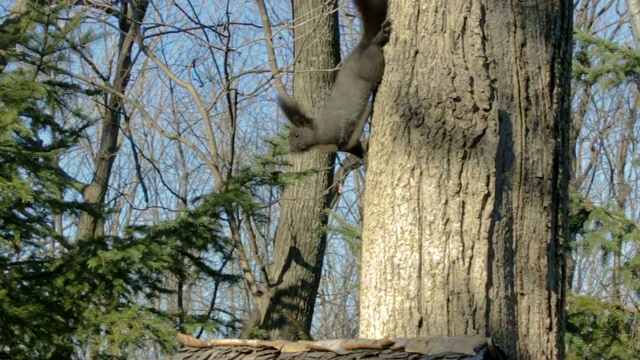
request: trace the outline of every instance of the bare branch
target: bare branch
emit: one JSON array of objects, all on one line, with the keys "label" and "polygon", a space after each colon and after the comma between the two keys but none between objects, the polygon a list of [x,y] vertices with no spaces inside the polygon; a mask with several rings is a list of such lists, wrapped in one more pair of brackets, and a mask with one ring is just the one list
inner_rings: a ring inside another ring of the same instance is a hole
[{"label": "bare branch", "polygon": [[286,90],[281,78],[281,72],[278,67],[275,55],[274,45],[272,40],[273,36],[267,11],[265,5],[264,0],[256,0],[256,4],[258,5],[263,25],[266,47],[271,71],[274,77],[275,86],[279,96],[286,99],[290,97]]}]

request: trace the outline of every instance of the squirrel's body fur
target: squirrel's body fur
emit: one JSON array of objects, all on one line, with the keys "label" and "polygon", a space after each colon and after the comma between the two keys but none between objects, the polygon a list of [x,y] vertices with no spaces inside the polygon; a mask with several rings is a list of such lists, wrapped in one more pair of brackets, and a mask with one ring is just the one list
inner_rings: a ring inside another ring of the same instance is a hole
[{"label": "squirrel's body fur", "polygon": [[389,22],[385,21],[387,14],[387,0],[354,0],[355,5],[361,15],[363,34],[357,46],[345,60],[333,86],[331,95],[322,111],[315,117],[309,117],[304,114],[295,100],[291,98],[280,98],[280,107],[292,124],[289,136],[290,151],[295,152],[302,152],[314,149],[320,149],[324,151],[346,151],[360,157],[364,157],[364,151],[359,140],[371,108],[369,98],[381,81],[384,71],[384,60],[382,48],[388,41],[391,28]]}]

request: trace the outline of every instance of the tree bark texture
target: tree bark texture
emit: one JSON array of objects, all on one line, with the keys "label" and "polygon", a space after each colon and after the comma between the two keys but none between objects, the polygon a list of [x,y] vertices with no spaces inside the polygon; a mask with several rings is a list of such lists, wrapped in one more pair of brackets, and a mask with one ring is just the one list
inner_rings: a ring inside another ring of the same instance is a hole
[{"label": "tree bark texture", "polygon": [[565,224],[568,203],[570,76],[572,36],[572,2],[564,0],[530,1],[452,1],[391,1],[392,38],[385,49],[386,71],[376,99],[370,142],[364,217],[359,336],[368,338],[412,336],[478,334],[488,336],[512,358],[557,359],[564,355],[564,329],[565,267],[563,248],[567,235]]},{"label": "tree bark texture", "polygon": [[[301,154],[293,154],[289,157],[295,171],[317,170],[312,174],[287,186],[283,192],[281,204],[281,212],[277,229],[267,292],[257,301],[261,317],[259,327],[267,331],[270,339],[298,340],[301,328],[309,334],[320,279],[326,244],[325,228],[327,223],[328,188],[333,183],[333,166],[335,155],[313,151]],[[335,68],[339,61],[338,22],[336,2],[323,0],[297,0],[292,2],[294,17],[295,57],[294,95],[307,113],[314,114],[329,97],[335,74],[330,70]]]}]

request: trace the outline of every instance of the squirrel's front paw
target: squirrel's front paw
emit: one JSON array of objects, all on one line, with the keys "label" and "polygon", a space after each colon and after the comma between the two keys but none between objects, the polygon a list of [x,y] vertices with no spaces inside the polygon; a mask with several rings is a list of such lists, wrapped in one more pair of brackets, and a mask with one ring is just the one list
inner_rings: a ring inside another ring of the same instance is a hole
[{"label": "squirrel's front paw", "polygon": [[381,46],[382,46],[386,45],[389,40],[392,29],[391,22],[391,21],[387,19],[382,23],[381,28],[379,32],[376,36],[375,41]]}]

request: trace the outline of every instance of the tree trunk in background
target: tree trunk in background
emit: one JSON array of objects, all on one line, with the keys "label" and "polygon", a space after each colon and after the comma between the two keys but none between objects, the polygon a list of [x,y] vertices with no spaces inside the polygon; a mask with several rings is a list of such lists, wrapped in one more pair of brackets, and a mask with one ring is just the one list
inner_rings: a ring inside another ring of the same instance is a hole
[{"label": "tree trunk in background", "polygon": [[[628,213],[627,202],[631,195],[632,187],[627,180],[625,175],[627,168],[630,150],[635,137],[634,132],[636,125],[636,117],[631,115],[625,120],[623,131],[619,136],[619,140],[617,146],[614,174],[612,174],[609,187],[613,189],[617,210],[624,214]],[[612,285],[610,289],[610,298],[612,302],[622,305],[622,288],[624,283],[622,267],[623,267],[623,246],[625,239],[624,234],[614,234],[615,247],[612,251],[613,260]],[[639,100],[637,94],[635,94],[634,108],[631,114],[637,114],[636,108]]]},{"label": "tree trunk in background", "polygon": [[560,359],[564,352],[565,265],[563,247],[567,239],[566,225],[569,173],[570,80],[572,39],[572,2],[566,0],[526,2],[452,0],[445,2],[391,2],[390,15],[395,28],[385,51],[387,68],[375,105],[370,142],[364,219],[360,311],[360,336],[364,337],[481,334],[488,336],[512,358]]},{"label": "tree trunk in background", "polygon": [[[16,0],[14,5],[8,12],[8,16],[5,17],[0,24],[0,33],[6,34],[8,33],[7,28],[20,22],[23,16],[27,14],[29,10],[29,0]],[[6,43],[0,42],[0,73],[4,72],[4,68],[6,67],[7,63],[7,54],[10,52],[15,50],[15,46],[8,47]]]},{"label": "tree trunk in background", "polygon": [[638,44],[640,44],[640,0],[627,0],[627,5],[632,27],[633,35],[636,42],[636,48],[639,48]]},{"label": "tree trunk in background", "polygon": [[[301,327],[308,333],[310,329],[317,292],[320,280],[326,242],[325,227],[327,223],[326,209],[328,198],[328,188],[333,182],[333,166],[335,155],[312,151],[304,154],[290,156],[294,172],[315,169],[320,170],[286,187],[282,195],[281,212],[276,234],[268,291],[257,301],[261,316],[259,327],[267,331],[270,339],[299,339]],[[323,0],[297,0],[293,3],[296,66],[294,80],[294,95],[307,113],[315,114],[329,97],[335,73],[327,70],[335,68],[339,61],[338,20],[335,2]]]},{"label": "tree trunk in background", "polygon": [[[84,202],[92,205],[103,206],[108,187],[112,169],[118,150],[117,142],[122,115],[125,111],[122,100],[114,94],[109,94],[102,124],[100,142],[98,152],[94,162],[94,177],[83,192]],[[124,93],[128,84],[132,67],[132,52],[134,40],[147,9],[148,1],[143,0],[128,2],[122,2],[119,16],[119,24],[120,38],[118,50],[118,60],[115,72],[116,76],[110,87],[119,93]],[[83,212],[80,217],[76,238],[81,239],[88,237],[100,236],[104,235],[104,219],[95,213]]]}]

